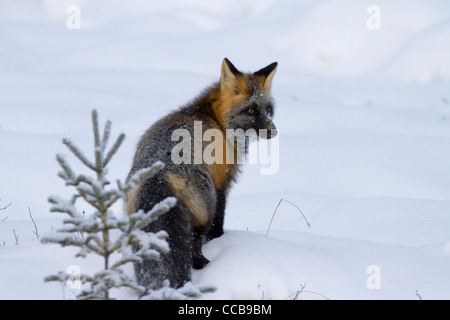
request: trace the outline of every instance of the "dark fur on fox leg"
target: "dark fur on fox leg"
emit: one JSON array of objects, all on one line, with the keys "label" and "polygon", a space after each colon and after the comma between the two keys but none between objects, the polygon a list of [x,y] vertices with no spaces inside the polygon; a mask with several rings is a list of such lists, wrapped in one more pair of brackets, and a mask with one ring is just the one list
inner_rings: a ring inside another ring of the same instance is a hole
[{"label": "dark fur on fox leg", "polygon": [[[187,210],[182,204],[179,203],[165,214],[142,229],[147,232],[157,232],[163,230],[167,232],[170,249],[169,253],[165,254],[161,254],[159,260],[145,260],[144,262],[135,264],[135,273],[139,284],[148,289],[162,288],[164,280],[169,279],[171,287],[177,288],[182,286],[190,280],[190,267],[192,264],[192,239],[193,232],[191,216]],[[148,211],[157,203],[171,194],[171,191],[162,179],[158,176],[157,178],[146,181],[140,186],[138,195],[135,203],[136,211],[141,210]],[[139,250],[138,246],[134,246],[132,250]]]},{"label": "dark fur on fox leg", "polygon": [[205,236],[205,240],[208,241],[219,237],[223,235],[224,231],[223,224],[224,226],[224,220],[226,201],[226,195],[227,195],[225,191],[218,191],[217,194],[216,211],[211,225]]},{"label": "dark fur on fox leg", "polygon": [[193,255],[192,259],[193,263],[193,269],[197,270],[202,269],[207,266],[207,265],[210,261],[206,258],[204,256],[202,253],[203,237],[203,232],[198,230],[194,231],[193,248]]}]

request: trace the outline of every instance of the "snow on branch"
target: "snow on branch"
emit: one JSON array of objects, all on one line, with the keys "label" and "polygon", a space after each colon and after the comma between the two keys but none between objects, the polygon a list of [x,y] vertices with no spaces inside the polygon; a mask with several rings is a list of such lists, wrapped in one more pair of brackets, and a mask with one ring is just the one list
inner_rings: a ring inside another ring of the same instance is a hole
[{"label": "snow on branch", "polygon": [[[125,138],[124,134],[120,134],[108,151],[107,148],[111,134],[111,121],[107,122],[103,131],[103,135],[100,135],[97,111],[93,110],[92,115],[94,142],[94,161],[90,160],[71,140],[64,138],[63,142],[74,155],[89,169],[94,172],[93,176],[75,173],[71,167],[65,156],[58,154],[56,158],[61,168],[58,176],[64,180],[67,186],[75,187],[75,192],[70,199],[64,199],[56,195],[50,196],[48,200],[51,204],[50,211],[62,213],[67,216],[63,221],[64,226],[55,233],[42,239],[42,243],[55,243],[64,247],[69,246],[80,248],[76,257],[85,257],[91,254],[97,255],[103,258],[103,269],[92,275],[83,274],[80,278],[85,287],[76,298],[83,299],[111,299],[109,291],[113,288],[127,287],[133,289],[140,295],[145,294],[145,288],[137,284],[134,277],[127,274],[120,268],[128,263],[140,263],[145,259],[159,259],[160,255],[166,253],[170,250],[167,241],[167,232],[161,231],[156,233],[144,232],[142,228],[170,210],[176,203],[176,198],[167,198],[157,204],[148,212],[140,211],[130,215],[117,217],[110,209],[117,200],[124,198],[127,193],[138,185],[162,170],[164,164],[160,162],[155,163],[151,167],[140,170],[134,174],[126,184],[117,180],[117,188],[107,188],[110,184],[106,177],[108,172],[107,165],[115,154]],[[76,204],[81,197],[94,209],[91,214],[85,214],[78,211]],[[62,271],[54,275],[46,277],[44,281],[55,281],[64,282],[68,280],[70,276]],[[141,249],[134,253],[132,249],[132,245],[138,245]],[[111,257],[114,253],[118,253],[119,258],[112,261]]]}]

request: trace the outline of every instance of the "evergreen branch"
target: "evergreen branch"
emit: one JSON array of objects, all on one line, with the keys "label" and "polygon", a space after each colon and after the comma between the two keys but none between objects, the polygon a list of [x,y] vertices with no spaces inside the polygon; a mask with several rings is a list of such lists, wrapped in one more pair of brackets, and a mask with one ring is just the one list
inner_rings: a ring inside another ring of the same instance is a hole
[{"label": "evergreen branch", "polygon": [[111,195],[108,200],[105,201],[105,207],[108,208],[112,207],[118,200],[122,198],[122,195],[118,194],[118,192],[116,191],[112,192],[110,192]]},{"label": "evergreen branch", "polygon": [[44,278],[44,282],[51,282],[55,281],[62,282],[66,282],[69,278],[70,276],[66,273],[61,271],[57,273],[59,274],[47,276]]},{"label": "evergreen branch", "polygon": [[[112,124],[111,121],[108,120],[105,125],[105,127],[102,140],[101,143],[101,152],[104,153],[107,144],[109,140],[111,129]],[[106,164],[103,165],[106,166]]]},{"label": "evergreen branch", "polygon": [[85,245],[85,244],[84,240],[72,234],[68,234],[59,232],[57,235],[47,236],[42,238],[41,241],[43,243],[55,243],[59,244],[64,247],[67,246],[72,246],[81,247]]},{"label": "evergreen branch", "polygon": [[96,168],[92,162],[90,162],[78,148],[78,147],[74,145],[71,141],[67,139],[63,139],[63,142],[78,159],[85,165],[89,168],[94,171],[96,171]]},{"label": "evergreen branch", "polygon": [[[103,243],[101,239],[98,236],[94,235],[90,235],[86,238],[85,243],[86,247],[90,250],[94,252],[100,256],[105,257],[106,253],[107,253],[103,248]],[[93,241],[94,243],[91,242]]]},{"label": "evergreen branch", "polygon": [[74,178],[75,176],[70,166],[65,159],[66,158],[62,155],[58,154],[56,157],[57,161],[63,170],[62,172],[59,172],[58,176],[59,176],[64,180],[70,180]]},{"label": "evergreen branch", "polygon": [[98,172],[97,173],[97,178],[101,178],[102,176],[102,167],[103,169],[102,160],[102,153],[101,148],[100,137],[98,119],[98,115],[96,110],[92,110],[92,119],[94,138],[94,145],[95,163],[95,167],[94,171]]},{"label": "evergreen branch", "polygon": [[48,197],[48,201],[53,205],[50,209],[51,212],[55,212],[66,213],[70,215],[72,217],[80,217],[81,215],[78,211],[74,205],[79,195],[73,195],[71,199],[67,201],[63,199],[58,196],[53,196]]},{"label": "evergreen branch", "polygon": [[96,148],[100,146],[100,141],[98,123],[98,114],[96,110],[94,109],[92,112],[92,120],[94,139],[94,144]]},{"label": "evergreen branch", "polygon": [[118,189],[125,195],[130,191],[136,187],[138,185],[146,180],[151,178],[163,169],[165,165],[160,161],[156,161],[152,166],[148,168],[144,168],[137,171],[130,177],[129,178],[125,186],[124,187],[120,181],[117,182],[118,186]]},{"label": "evergreen branch", "polygon": [[117,151],[118,149],[121,145],[125,138],[125,136],[122,132],[122,135],[121,133],[111,149],[106,156],[103,163],[103,167],[105,167],[106,166]]},{"label": "evergreen branch", "polygon": [[138,254],[134,253],[124,257],[116,262],[111,266],[111,269],[116,269],[126,264],[131,263],[141,263],[146,259],[154,260],[158,260],[160,258],[160,254],[161,253],[156,250],[150,249],[152,250],[147,250],[147,254],[141,254],[143,253]]},{"label": "evergreen branch", "polygon": [[176,205],[177,201],[176,198],[172,197],[168,197],[157,204],[146,214],[146,217],[137,222],[136,227],[137,228],[142,228],[152,221],[155,220],[161,215],[167,212]]}]

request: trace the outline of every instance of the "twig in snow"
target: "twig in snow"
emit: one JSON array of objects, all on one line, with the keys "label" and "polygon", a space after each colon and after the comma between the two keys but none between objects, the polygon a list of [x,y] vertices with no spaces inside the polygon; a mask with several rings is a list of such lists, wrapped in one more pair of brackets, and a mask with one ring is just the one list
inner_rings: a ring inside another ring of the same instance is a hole
[{"label": "twig in snow", "polygon": [[13,230],[14,236],[15,237],[15,241],[16,245],[19,245],[19,237],[16,233],[14,228]]},{"label": "twig in snow", "polygon": [[418,294],[418,290],[416,290],[416,297],[417,295],[419,299],[422,300],[423,300],[419,293]]},{"label": "twig in snow", "polygon": [[[4,207],[0,208],[0,211],[3,210],[7,209],[12,203],[10,203]],[[5,221],[8,217],[7,216],[1,220],[2,222]],[[0,200],[1,202],[1,198]]]},{"label": "twig in snow", "polygon": [[[4,210],[8,208],[12,203],[9,203],[9,204],[2,208],[0,208],[0,210]],[[0,200],[1,200],[1,199],[0,198]]]},{"label": "twig in snow", "polygon": [[301,210],[293,203],[289,201],[284,199],[280,199],[280,200],[277,205],[270,222],[266,233],[266,237],[268,235],[271,225],[278,209],[280,205],[283,201],[288,203],[295,207],[301,214],[306,222],[306,223],[309,229],[310,227],[311,229],[311,225],[310,224]]},{"label": "twig in snow", "polygon": [[301,292],[303,292],[304,288],[306,287],[306,283],[304,284],[302,284],[300,290],[297,290],[292,300],[298,300],[298,298]]},{"label": "twig in snow", "polygon": [[39,235],[40,236],[38,232],[37,226],[32,216],[30,208],[28,207],[29,214],[33,224],[35,228],[35,231],[33,232],[36,236],[38,240],[39,239]]},{"label": "twig in snow", "polygon": [[[300,285],[300,289],[298,290],[294,293],[288,296],[286,299],[298,300],[301,293],[308,293],[316,295],[326,300],[331,300],[323,295],[313,291],[305,290],[304,290],[306,286],[306,281],[305,283]],[[290,297],[293,296],[293,298]]]}]

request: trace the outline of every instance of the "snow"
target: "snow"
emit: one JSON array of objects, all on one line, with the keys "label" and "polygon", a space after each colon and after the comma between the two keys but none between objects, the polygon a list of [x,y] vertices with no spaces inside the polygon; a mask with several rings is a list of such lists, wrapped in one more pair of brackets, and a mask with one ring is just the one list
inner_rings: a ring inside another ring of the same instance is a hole
[{"label": "snow", "polygon": [[[313,1],[274,0],[256,1],[112,1],[100,0],[46,1],[19,0],[0,3],[0,210],[0,229],[0,299],[74,299],[77,289],[43,281],[45,276],[77,267],[84,274],[96,272],[102,268],[99,258],[75,258],[76,250],[39,242],[29,215],[29,208],[41,236],[54,234],[62,225],[63,215],[50,212],[49,196],[54,194],[67,199],[73,193],[57,175],[59,169],[55,154],[64,154],[77,173],[84,169],[61,142],[67,137],[88,155],[93,151],[90,111],[97,108],[101,125],[111,119],[113,137],[126,133],[125,141],[109,165],[109,181],[126,178],[139,136],[157,119],[192,98],[219,77],[222,58],[227,57],[242,71],[255,71],[277,60],[279,64],[272,88],[275,105],[274,123],[279,131],[279,165],[275,175],[260,174],[264,165],[248,164],[228,200],[224,235],[204,245],[204,255],[212,261],[205,269],[193,272],[193,285],[218,287],[216,292],[202,295],[204,299],[416,299],[450,299],[450,41],[450,3],[445,0],[377,1],[380,16],[379,29],[368,29],[371,1],[349,0]],[[80,29],[67,29],[68,6],[80,6]],[[298,206],[311,224],[310,229],[296,207],[282,201],[266,236],[273,213],[281,198]],[[124,299],[136,298],[126,292],[115,292],[116,297]],[[118,203],[113,209],[119,215],[123,205]]]}]

